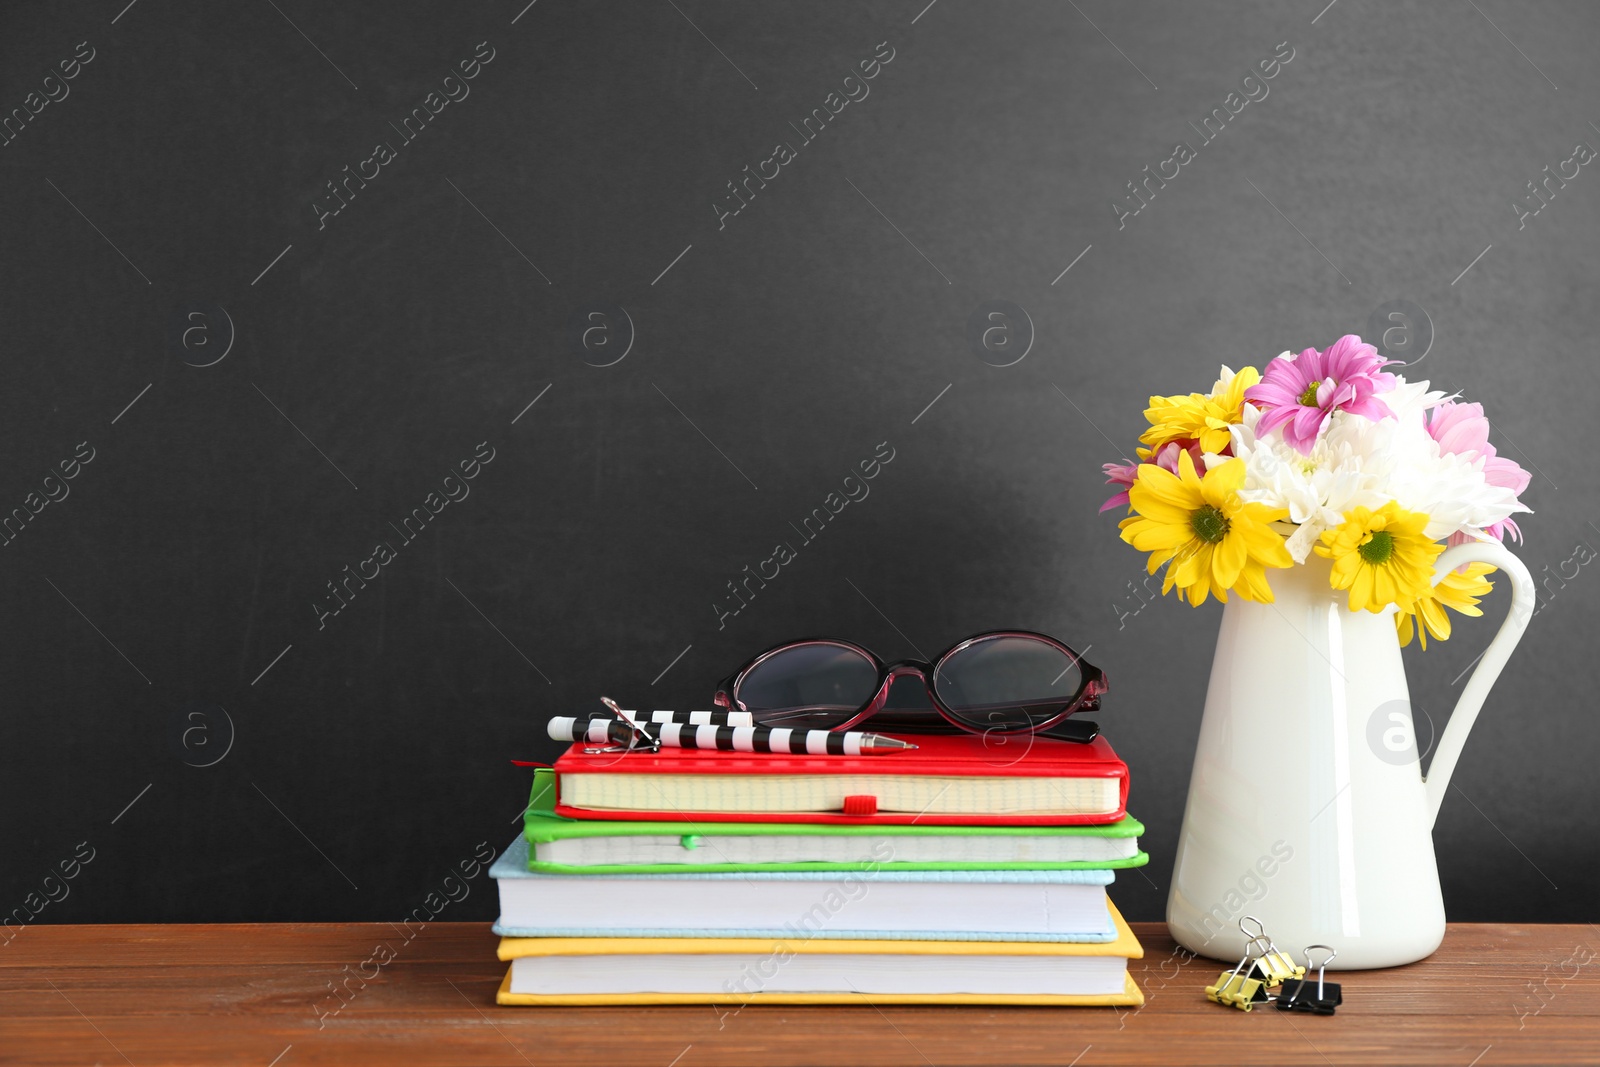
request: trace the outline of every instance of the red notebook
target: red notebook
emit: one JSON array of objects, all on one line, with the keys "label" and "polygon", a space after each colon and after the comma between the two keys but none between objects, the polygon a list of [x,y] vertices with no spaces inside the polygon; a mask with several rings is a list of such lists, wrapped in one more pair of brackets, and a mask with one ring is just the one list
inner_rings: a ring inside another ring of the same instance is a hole
[{"label": "red notebook", "polygon": [[1087,744],[1028,737],[995,738],[968,734],[906,736],[920,747],[914,751],[866,756],[762,754],[667,748],[657,753],[584,754],[582,744],[575,744],[553,764],[558,780],[558,815],[583,819],[910,824],[1094,824],[1115,822],[1124,816],[1129,772],[1103,736]]}]

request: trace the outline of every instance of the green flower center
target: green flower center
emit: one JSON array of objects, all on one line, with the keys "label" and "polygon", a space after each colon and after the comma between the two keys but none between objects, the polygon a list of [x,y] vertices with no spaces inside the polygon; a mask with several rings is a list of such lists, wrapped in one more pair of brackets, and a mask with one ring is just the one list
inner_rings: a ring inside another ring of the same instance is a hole
[{"label": "green flower center", "polygon": [[1321,382],[1311,382],[1298,398],[1299,405],[1310,407],[1318,407],[1318,393]]},{"label": "green flower center", "polygon": [[1221,511],[1210,505],[1204,505],[1191,513],[1190,526],[1195,535],[1204,542],[1214,544],[1223,540],[1230,528],[1230,521]]},{"label": "green flower center", "polygon": [[1385,530],[1375,530],[1370,533],[1369,539],[1358,546],[1358,551],[1363,560],[1372,565],[1384,565],[1390,561],[1394,553],[1394,536]]}]

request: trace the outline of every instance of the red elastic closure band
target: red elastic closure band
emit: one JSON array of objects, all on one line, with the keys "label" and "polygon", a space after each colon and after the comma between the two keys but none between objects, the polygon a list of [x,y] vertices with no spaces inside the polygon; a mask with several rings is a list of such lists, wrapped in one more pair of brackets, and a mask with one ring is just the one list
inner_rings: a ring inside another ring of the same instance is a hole
[{"label": "red elastic closure band", "polygon": [[878,809],[877,800],[874,795],[853,795],[844,797],[843,814],[853,816],[866,816],[875,815]]}]

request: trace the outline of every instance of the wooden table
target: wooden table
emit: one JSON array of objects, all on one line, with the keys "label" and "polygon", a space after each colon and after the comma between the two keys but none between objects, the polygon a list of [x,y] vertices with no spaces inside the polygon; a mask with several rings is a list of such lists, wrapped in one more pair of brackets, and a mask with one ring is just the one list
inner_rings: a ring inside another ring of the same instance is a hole
[{"label": "wooden table", "polygon": [[[1134,924],[1147,953],[1133,970],[1148,999],[1143,1009],[1079,1009],[848,1007],[501,1008],[492,999],[505,967],[494,958],[495,940],[484,924],[436,923],[413,933],[389,924],[43,926],[26,928],[0,947],[0,1064],[248,1064],[257,1067],[302,1067],[309,1064],[576,1065],[636,1063],[664,1067],[716,1064],[1162,1064],[1413,1063],[1468,1065],[1600,1063],[1600,928],[1590,926],[1455,925],[1431,960],[1398,970],[1340,974],[1346,1003],[1333,1018],[1257,1010],[1249,1014],[1207,1003],[1201,991],[1220,969],[1177,948],[1160,924]],[[344,977],[350,993],[336,997],[331,986]]]}]

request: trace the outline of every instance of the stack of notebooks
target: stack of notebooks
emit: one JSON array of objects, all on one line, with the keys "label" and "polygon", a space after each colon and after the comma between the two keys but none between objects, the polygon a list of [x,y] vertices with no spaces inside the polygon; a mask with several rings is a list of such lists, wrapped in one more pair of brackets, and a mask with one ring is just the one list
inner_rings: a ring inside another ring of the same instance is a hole
[{"label": "stack of notebooks", "polygon": [[1126,966],[1143,951],[1106,893],[1116,870],[1148,862],[1136,839],[1144,828],[1125,813],[1129,771],[1102,736],[1087,745],[1033,737],[1002,746],[965,735],[915,735],[917,750],[883,755],[776,755],[665,748],[658,752],[587,753],[576,743],[549,769],[537,770],[523,832],[492,868],[500,893],[499,957],[511,963],[497,998],[501,1004],[557,1005],[709,1003],[949,1003],[1055,1005],[1138,1005],[1144,1001]]}]

